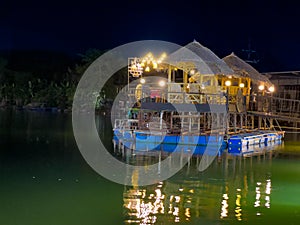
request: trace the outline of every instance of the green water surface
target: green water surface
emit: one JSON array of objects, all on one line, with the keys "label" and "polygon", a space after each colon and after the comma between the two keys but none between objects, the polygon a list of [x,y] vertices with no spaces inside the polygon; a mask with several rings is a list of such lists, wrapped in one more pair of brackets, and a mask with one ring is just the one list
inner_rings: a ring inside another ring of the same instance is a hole
[{"label": "green water surface", "polygon": [[[283,144],[274,151],[269,151],[259,156],[247,157],[232,156],[227,154],[218,157],[206,171],[200,173],[197,169],[197,158],[193,158],[190,165],[186,165],[182,170],[169,179],[157,184],[143,187],[127,186],[114,183],[97,174],[83,159],[76,145],[72,131],[71,115],[67,114],[48,113],[2,110],[0,116],[0,225],[78,225],[135,224],[237,224],[299,224],[300,218],[300,147],[297,134],[287,135]],[[99,135],[113,153],[112,136],[109,118],[99,116],[97,120],[99,124]]]}]

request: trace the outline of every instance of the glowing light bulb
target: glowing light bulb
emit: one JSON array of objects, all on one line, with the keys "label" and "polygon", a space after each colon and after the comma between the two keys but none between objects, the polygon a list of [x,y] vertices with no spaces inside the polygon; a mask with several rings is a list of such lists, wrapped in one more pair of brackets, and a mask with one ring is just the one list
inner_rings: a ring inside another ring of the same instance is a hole
[{"label": "glowing light bulb", "polygon": [[258,89],[261,91],[265,90],[264,89],[264,85],[259,85]]},{"label": "glowing light bulb", "polygon": [[272,87],[268,87],[270,88],[268,89],[270,92],[274,92],[275,91],[275,87],[274,86],[270,86]]},{"label": "glowing light bulb", "polygon": [[140,81],[141,84],[144,84],[146,82],[144,78],[141,78]]},{"label": "glowing light bulb", "polygon": [[245,86],[245,84],[244,83],[240,83],[239,86],[240,88],[244,88]]},{"label": "glowing light bulb", "polygon": [[159,86],[164,87],[166,83],[164,82],[166,81],[162,80],[160,81],[159,82]]},{"label": "glowing light bulb", "polygon": [[164,58],[168,55],[165,53],[166,52],[162,53],[161,58]]},{"label": "glowing light bulb", "polygon": [[225,85],[228,86],[232,85],[231,84],[231,82],[232,81],[229,80],[225,81]]}]

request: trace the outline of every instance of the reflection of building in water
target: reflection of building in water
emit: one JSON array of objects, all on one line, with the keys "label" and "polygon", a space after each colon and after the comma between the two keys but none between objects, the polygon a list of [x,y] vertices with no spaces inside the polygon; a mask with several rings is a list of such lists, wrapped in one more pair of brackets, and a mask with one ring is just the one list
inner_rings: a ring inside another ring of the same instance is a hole
[{"label": "reflection of building in water", "polygon": [[186,167],[178,174],[171,179],[154,185],[143,187],[131,187],[125,186],[124,195],[124,203],[125,223],[136,224],[160,224],[182,222],[188,223],[197,221],[238,220],[236,221],[247,220],[259,216],[263,216],[264,212],[271,207],[271,184],[270,167],[273,155],[269,152],[268,155],[259,155],[245,158],[237,156],[232,156],[226,155],[214,163],[207,171],[200,173],[196,168],[190,167]]},{"label": "reflection of building in water", "polygon": [[[184,188],[177,188],[178,185],[174,184],[160,182],[158,185],[145,188],[146,189],[134,189],[134,188],[125,190],[124,197],[124,205],[126,213],[126,223],[151,224],[155,224],[159,218],[160,221],[171,222],[178,222],[189,221],[191,217],[191,206],[193,203],[194,190],[190,189],[185,191]],[[168,189],[174,189],[170,193]],[[175,185],[176,191],[174,188]]]}]

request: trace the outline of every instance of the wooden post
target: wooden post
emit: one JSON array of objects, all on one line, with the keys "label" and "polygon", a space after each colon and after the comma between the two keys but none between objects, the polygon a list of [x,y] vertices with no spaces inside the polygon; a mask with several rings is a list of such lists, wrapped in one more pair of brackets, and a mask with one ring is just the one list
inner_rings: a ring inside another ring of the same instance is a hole
[{"label": "wooden post", "polygon": [[160,114],[160,130],[162,130],[163,126],[162,128],[163,115],[163,110]]},{"label": "wooden post", "polygon": [[189,111],[189,117],[190,115],[189,120],[189,132],[191,132],[192,126],[192,119]]},{"label": "wooden post", "polygon": [[183,129],[184,125],[184,112],[182,112],[181,123],[181,130],[184,131]]},{"label": "wooden post", "polygon": [[240,128],[243,129],[243,113],[241,113],[240,116]]},{"label": "wooden post", "polygon": [[170,130],[173,130],[173,112],[172,110],[170,117]]},{"label": "wooden post", "polygon": [[202,114],[198,113],[198,131],[200,135],[200,131],[201,127],[200,128],[201,115]]},{"label": "wooden post", "polygon": [[218,135],[220,131],[220,123],[221,125],[220,120],[220,113],[217,113],[217,123]]},{"label": "wooden post", "polygon": [[238,132],[237,131],[236,127],[237,125],[237,115],[238,114],[234,113],[234,133]]},{"label": "wooden post", "polygon": [[258,129],[262,129],[261,128],[262,119],[261,116],[258,116]]},{"label": "wooden post", "polygon": [[172,69],[171,65],[169,65],[168,72],[168,82],[172,82]]},{"label": "wooden post", "polygon": [[204,115],[203,118],[203,126],[205,132],[207,126],[206,121],[206,113],[202,114]]},{"label": "wooden post", "polygon": [[184,92],[188,91],[187,90],[187,86],[188,76],[187,72],[183,71],[183,76],[184,88]]}]

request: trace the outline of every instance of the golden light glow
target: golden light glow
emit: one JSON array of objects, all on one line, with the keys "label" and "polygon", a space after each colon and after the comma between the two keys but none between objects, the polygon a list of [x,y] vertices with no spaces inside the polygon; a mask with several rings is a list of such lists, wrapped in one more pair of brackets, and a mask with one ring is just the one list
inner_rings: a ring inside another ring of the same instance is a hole
[{"label": "golden light glow", "polygon": [[157,67],[157,63],[155,62],[153,62],[153,68],[156,69]]},{"label": "golden light glow", "polygon": [[264,89],[264,85],[259,85],[258,89],[261,91],[265,90]]},{"label": "golden light glow", "polygon": [[241,203],[240,204],[241,200],[241,195],[239,194],[237,194],[236,203],[235,213],[236,213],[235,215],[238,221],[240,221],[243,219],[241,218],[242,214]]},{"label": "golden light glow", "polygon": [[229,86],[231,86],[231,82],[232,81],[229,80],[225,81],[225,85],[228,87]]},{"label": "golden light glow", "polygon": [[138,77],[142,74],[143,70],[142,64],[140,63],[140,59],[138,58],[130,58],[128,62],[128,72],[134,77]]},{"label": "golden light glow", "polygon": [[180,202],[180,196],[175,196],[175,202],[178,203]]},{"label": "golden light glow", "polygon": [[275,87],[274,86],[270,86],[272,87],[268,87],[270,88],[268,89],[270,92],[274,92],[275,91]]},{"label": "golden light glow", "polygon": [[167,54],[164,52],[163,54],[162,52],[161,58],[164,58],[162,59],[166,58]]},{"label": "golden light glow", "polygon": [[222,202],[221,213],[220,218],[224,218],[228,216],[228,205],[229,207],[228,202],[228,198],[229,200],[228,194],[223,194],[223,198]]},{"label": "golden light glow", "polygon": [[164,87],[166,83],[164,82],[166,81],[162,80],[160,81],[159,82],[159,86]]},{"label": "golden light glow", "polygon": [[260,188],[260,184],[258,181],[257,185],[258,185],[256,188],[256,194],[255,198],[256,200],[254,204],[255,209],[256,208],[260,206],[260,199],[261,195]]},{"label": "golden light glow", "polygon": [[266,180],[267,182],[265,192],[266,193],[265,200],[265,206],[266,208],[270,208],[271,207],[270,202],[271,186],[271,180],[270,179]]},{"label": "golden light glow", "polygon": [[179,214],[179,207],[174,207],[174,210],[173,215],[178,216]]},{"label": "golden light glow", "polygon": [[185,211],[185,216],[189,218],[191,217],[190,210],[190,208],[186,208]]},{"label": "golden light glow", "polygon": [[267,181],[266,190],[267,191],[265,191],[267,195],[270,195],[271,193],[271,181],[269,178]]},{"label": "golden light glow", "polygon": [[265,206],[266,208],[270,208],[270,196],[266,196],[265,199],[266,203],[265,201]]},{"label": "golden light glow", "polygon": [[145,69],[146,72],[150,72],[150,67],[148,65]]},{"label": "golden light glow", "polygon": [[195,70],[191,69],[193,70],[190,70],[190,74],[193,75],[195,74]]},{"label": "golden light glow", "polygon": [[245,86],[245,84],[244,83],[240,83],[239,86],[240,88],[244,88]]},{"label": "golden light glow", "polygon": [[140,81],[141,84],[144,84],[146,82],[144,78],[141,78]]}]

